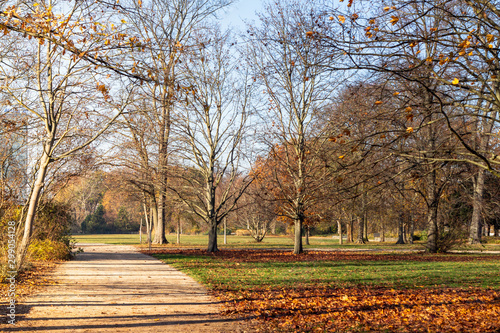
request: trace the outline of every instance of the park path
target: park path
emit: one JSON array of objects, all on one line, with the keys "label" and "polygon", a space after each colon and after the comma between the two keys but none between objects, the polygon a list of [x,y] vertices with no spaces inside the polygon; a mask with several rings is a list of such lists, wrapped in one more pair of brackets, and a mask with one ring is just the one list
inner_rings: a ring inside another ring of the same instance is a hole
[{"label": "park path", "polygon": [[241,320],[221,317],[217,300],[209,296],[205,288],[191,278],[156,259],[138,252],[133,247],[127,246],[96,244],[78,244],[85,250],[73,260],[59,265],[50,278],[57,282],[46,286],[38,293],[28,298],[24,304],[25,314],[17,314],[17,325],[8,327],[7,331],[38,332],[137,332],[244,332],[245,323]]}]

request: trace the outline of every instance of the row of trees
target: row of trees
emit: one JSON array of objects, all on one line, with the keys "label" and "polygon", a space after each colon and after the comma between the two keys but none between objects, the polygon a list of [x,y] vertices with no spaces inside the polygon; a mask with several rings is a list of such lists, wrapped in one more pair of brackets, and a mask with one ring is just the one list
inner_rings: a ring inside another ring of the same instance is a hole
[{"label": "row of trees", "polygon": [[[146,224],[155,230],[155,243],[166,243],[165,228],[175,211],[188,211],[210,227],[208,251],[217,251],[217,226],[235,210],[245,211],[254,222],[274,215],[295,225],[295,253],[302,253],[302,232],[315,222],[357,221],[361,243],[366,232],[369,214],[382,221],[392,216],[402,227],[417,219],[411,215],[423,206],[428,252],[438,251],[459,211],[457,202],[444,200],[473,187],[471,202],[471,222],[460,223],[460,229],[467,229],[471,244],[480,241],[481,222],[497,220],[484,200],[487,187],[498,177],[499,39],[497,2],[481,0],[430,1],[412,0],[378,4],[357,0],[332,6],[319,1],[278,1],[267,5],[256,24],[248,25],[247,33],[238,39],[215,24],[218,13],[229,5],[230,1],[161,0],[108,2],[104,1],[2,2],[0,26],[3,31],[0,68],[3,138],[19,137],[27,157],[24,170],[31,170],[28,195],[17,216],[22,234],[17,261],[21,265],[33,231],[34,221],[41,196],[51,199],[67,180],[98,164],[118,169],[126,177],[129,190],[141,201]],[[13,208],[24,195],[12,193],[14,174],[2,176],[2,200]],[[6,139],[8,151],[1,160],[19,165],[18,148]]]}]

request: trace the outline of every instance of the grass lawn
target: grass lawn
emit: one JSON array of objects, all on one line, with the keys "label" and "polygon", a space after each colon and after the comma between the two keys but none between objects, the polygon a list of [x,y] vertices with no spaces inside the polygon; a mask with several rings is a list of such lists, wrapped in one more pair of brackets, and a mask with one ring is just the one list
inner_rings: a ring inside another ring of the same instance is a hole
[{"label": "grass lawn", "polygon": [[[293,248],[293,240],[291,236],[267,236],[262,242],[258,243],[250,236],[243,236],[227,235],[227,244],[223,244],[223,236],[219,235],[218,240],[218,244],[220,249],[229,248]],[[310,237],[310,245],[304,245],[304,248],[329,248],[336,249],[340,248],[357,249],[379,249],[383,250],[388,249],[425,249],[422,243],[413,244],[397,245],[393,243],[370,242],[364,245],[354,244],[347,244],[339,245],[337,240],[330,237]],[[97,234],[95,235],[73,235],[72,237],[80,243],[128,244],[131,245],[139,245],[139,235],[135,234]],[[176,248],[180,247],[193,248],[205,248],[208,243],[208,235],[181,235],[181,244],[176,244],[176,235],[167,235],[168,244],[164,245],[151,244],[156,248]],[[146,237],[144,234],[142,247],[146,247]]]},{"label": "grass lawn", "polygon": [[500,328],[498,320],[500,313],[500,255],[484,255],[460,254],[444,255],[314,251],[298,256],[282,251],[244,250],[226,250],[213,255],[202,251],[190,250],[157,249],[154,256],[192,276],[205,285],[218,297],[225,301],[225,313],[229,315],[248,316],[256,319],[262,331],[305,332],[317,331],[326,332],[396,332],[419,332],[423,331],[438,332],[497,332]]}]

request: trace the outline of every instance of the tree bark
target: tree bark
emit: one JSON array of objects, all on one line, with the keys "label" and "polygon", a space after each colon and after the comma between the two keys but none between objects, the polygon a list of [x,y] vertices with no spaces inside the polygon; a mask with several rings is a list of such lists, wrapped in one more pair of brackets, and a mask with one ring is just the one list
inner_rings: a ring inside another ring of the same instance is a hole
[{"label": "tree bark", "polygon": [[180,242],[180,232],[181,234],[180,227],[180,212],[177,217],[177,236],[176,243],[179,244],[180,244],[181,240]]},{"label": "tree bark", "polygon": [[428,204],[427,223],[428,231],[427,248],[427,252],[433,253],[437,253],[438,249],[438,212],[439,196],[437,192],[436,176],[436,172],[434,169],[429,175],[427,180],[428,196]]},{"label": "tree bark", "polygon": [[383,221],[382,220],[381,229],[381,233],[380,242],[385,242],[385,225]]},{"label": "tree bark", "polygon": [[398,219],[398,239],[396,243],[397,244],[405,244],[404,235],[404,214],[402,213],[400,213]]},{"label": "tree bark", "polygon": [[224,228],[224,244],[227,244],[227,218],[224,218],[223,224]]},{"label": "tree bark", "polygon": [[139,234],[140,238],[140,244],[142,244],[142,228],[143,220],[141,217],[140,224]]},{"label": "tree bark", "polygon": [[354,221],[352,217],[350,219],[349,217],[349,222],[347,224],[347,242],[349,243],[353,243],[354,239],[353,238],[353,225]]},{"label": "tree bark", "polygon": [[485,170],[481,168],[478,171],[474,184],[473,203],[473,212],[472,217],[469,234],[469,244],[477,244],[481,243],[481,235],[480,231],[481,217],[483,198],[484,188]]},{"label": "tree bark", "polygon": [[207,252],[217,252],[218,250],[217,237],[217,223],[213,218],[209,226],[209,238]]},{"label": "tree bark", "polygon": [[358,222],[358,233],[356,243],[359,244],[365,244],[364,237],[363,239],[364,229],[364,223],[363,218],[358,216],[357,218]]},{"label": "tree bark", "polygon": [[295,220],[294,245],[294,249],[293,253],[295,254],[299,254],[303,253],[302,234],[302,232],[303,218],[301,217]]},{"label": "tree bark", "polygon": [[157,222],[155,230],[155,237],[153,243],[158,244],[166,244],[168,243],[166,239],[165,231],[166,223],[166,196],[163,190],[161,195],[160,196],[157,209]]},{"label": "tree bark", "polygon": [[338,218],[337,223],[339,238],[339,244],[342,245],[343,243],[343,241],[342,236],[343,238],[342,231],[342,225],[340,219],[339,220]]},{"label": "tree bark", "polygon": [[50,161],[50,157],[48,154],[52,146],[51,141],[45,145],[43,154],[39,164],[38,174],[31,194],[28,206],[27,215],[25,220],[23,237],[17,249],[16,262],[16,270],[18,271],[21,269],[25,259],[32,235],[37,205],[43,188],[48,167]]},{"label": "tree bark", "polygon": [[410,215],[410,228],[409,233],[408,240],[410,244],[414,244],[414,238],[415,226],[415,222],[411,213]]},{"label": "tree bark", "polygon": [[305,243],[306,245],[310,245],[309,240],[310,233],[310,229],[309,226],[306,226],[305,229]]}]

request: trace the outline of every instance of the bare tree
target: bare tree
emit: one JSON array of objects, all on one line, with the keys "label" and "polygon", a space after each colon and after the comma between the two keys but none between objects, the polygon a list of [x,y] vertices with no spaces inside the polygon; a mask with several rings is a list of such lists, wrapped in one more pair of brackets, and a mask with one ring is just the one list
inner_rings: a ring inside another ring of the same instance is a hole
[{"label": "bare tree", "polygon": [[[82,58],[70,54],[65,55],[64,49],[59,48],[51,42],[47,42],[43,39],[35,40],[24,40],[15,35],[9,35],[2,38],[2,43],[16,43],[16,48],[12,50],[8,58],[3,58],[0,64],[0,75],[3,79],[2,86],[2,94],[9,97],[13,104],[12,108],[25,113],[32,119],[33,129],[38,139],[37,145],[31,148],[30,156],[37,156],[33,174],[33,183],[22,220],[24,230],[22,239],[18,247],[17,262],[18,269],[22,266],[33,230],[33,224],[39,200],[46,182],[50,164],[77,154],[96,140],[120,114],[127,105],[127,100],[113,100],[110,95],[110,87],[105,84],[106,78],[95,71],[93,66]],[[70,12],[69,20],[76,23],[84,14],[79,3],[72,8],[59,8]],[[81,47],[94,48],[96,42],[91,40],[81,42]],[[45,12],[34,9],[32,15],[43,17]],[[55,10],[50,2],[44,6]],[[76,30],[79,24],[74,24],[72,29]],[[71,34],[69,26],[65,34]]]},{"label": "bare tree", "polygon": [[337,85],[324,67],[333,64],[338,58],[336,53],[325,53],[315,37],[321,33],[324,18],[314,1],[306,3],[296,1],[290,2],[278,1],[266,8],[266,12],[260,16],[260,25],[249,28],[248,47],[249,61],[254,76],[268,100],[262,107],[262,117],[265,123],[262,139],[281,166],[275,169],[288,173],[289,182],[280,183],[278,174],[274,179],[278,189],[281,185],[281,199],[282,213],[295,224],[294,254],[303,253],[302,236],[303,226],[306,219],[305,211],[313,205],[314,198],[318,198],[319,189],[325,184],[328,169],[318,163],[321,157],[318,152],[327,140],[321,133],[321,126],[318,128],[320,111],[328,102]]},{"label": "bare tree", "polygon": [[171,214],[168,210],[167,195],[169,159],[171,152],[171,139],[175,104],[179,96],[179,86],[181,82],[181,58],[184,53],[194,47],[199,47],[194,40],[193,35],[197,29],[202,29],[208,19],[231,2],[226,0],[205,1],[193,0],[178,0],[172,1],[151,0],[140,2],[130,2],[128,15],[132,32],[140,40],[145,41],[144,52],[133,54],[131,59],[138,74],[145,78],[142,93],[145,98],[149,99],[146,110],[149,114],[146,118],[150,123],[149,128],[154,134],[156,138],[156,158],[154,166],[155,174],[155,197],[158,218],[154,220],[155,230],[154,242],[161,244],[166,243],[165,232],[166,223]]},{"label": "bare tree", "polygon": [[238,200],[250,182],[246,180],[237,182],[240,171],[242,155],[241,146],[245,133],[245,126],[248,115],[248,106],[250,95],[250,86],[246,77],[238,72],[238,63],[229,41],[230,36],[215,29],[206,34],[199,34],[197,38],[199,48],[191,50],[185,62],[186,79],[182,82],[185,92],[185,105],[183,109],[183,115],[179,115],[180,132],[186,152],[182,156],[187,162],[183,179],[192,192],[189,198],[176,187],[171,187],[192,211],[209,226],[209,238],[207,251],[212,252],[218,251],[217,238],[217,227],[234,208]]}]

